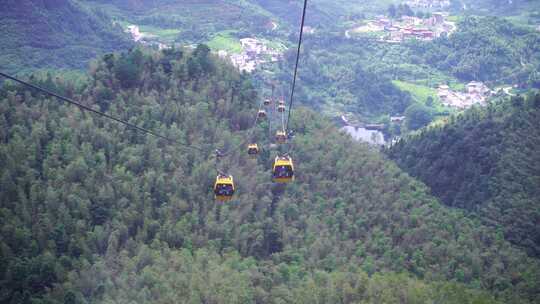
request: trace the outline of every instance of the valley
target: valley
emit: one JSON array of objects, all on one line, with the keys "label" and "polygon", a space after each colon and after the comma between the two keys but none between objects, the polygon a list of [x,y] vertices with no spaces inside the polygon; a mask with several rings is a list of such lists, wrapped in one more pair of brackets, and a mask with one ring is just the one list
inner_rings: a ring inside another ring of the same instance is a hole
[{"label": "valley", "polygon": [[[0,15],[0,72],[15,76],[41,89],[0,77],[0,303],[194,303],[461,303],[497,303],[540,304],[540,153],[540,3],[533,0],[386,0],[382,1],[308,0],[300,57],[296,58],[303,0],[8,0]],[[231,177],[228,200],[219,199],[218,181]],[[278,183],[277,169],[289,169],[288,183]],[[279,168],[278,159],[291,157],[289,167]],[[294,105],[290,100],[293,80],[295,84]],[[298,58],[297,77],[292,78]]]},{"label": "valley", "polygon": [[[474,39],[481,39],[477,23],[462,23],[463,28],[458,29],[458,23],[463,21],[463,8],[468,6],[464,2],[457,11],[453,3],[424,1],[411,1],[407,2],[391,1],[377,5],[366,4],[356,7],[346,14],[340,3],[330,8],[323,0],[313,2],[307,23],[319,23],[306,32],[306,40],[324,38],[327,44],[311,44],[312,53],[326,52],[335,56],[346,50],[358,53],[348,59],[362,64],[381,76],[391,86],[410,94],[414,101],[425,104],[426,99],[419,99],[418,90],[437,90],[433,105],[438,118],[475,104],[485,104],[491,97],[467,93],[466,85],[475,81],[483,82],[497,92],[494,96],[515,94],[521,87],[536,86],[535,73],[512,71],[508,73],[492,72],[481,66],[493,66],[493,63],[477,61],[480,66],[466,60],[461,63],[433,64],[430,53],[417,48],[438,48],[441,43],[429,43],[432,39],[444,36],[456,40],[465,33],[474,33]],[[283,4],[279,1],[259,2],[214,0],[202,3],[188,1],[157,7],[155,3],[144,1],[130,3],[122,1],[109,2],[96,0],[83,2],[100,12],[107,11],[116,26],[120,26],[135,42],[159,49],[170,47],[195,47],[197,43],[206,43],[217,56],[228,59],[239,69],[253,74],[262,90],[269,94],[268,82],[277,77],[281,86],[285,84],[290,73],[291,63],[286,57],[294,52],[296,25],[293,12],[300,13],[298,5],[288,4],[289,15],[275,9],[273,2]],[[386,97],[360,96],[355,92],[349,92],[349,96],[339,96],[323,91],[322,79],[306,79],[304,85],[321,98],[300,91],[299,100],[311,100],[310,105],[320,108],[328,115],[338,117],[344,114],[351,115],[364,123],[387,123],[388,116],[404,116],[406,106],[373,106],[368,104],[380,102],[391,105],[392,90],[381,91]],[[520,63],[526,71],[539,63],[535,60],[523,65],[524,56],[533,57],[536,51],[534,47],[519,57]],[[333,60],[333,68],[339,73],[349,69],[347,61]],[[385,131],[385,136],[389,142],[401,133]],[[479,73],[488,75],[496,73],[500,79],[484,79]],[[523,14],[516,7],[516,11],[509,11],[509,20],[515,20],[514,14]],[[534,29],[535,16],[532,12],[528,20]],[[334,31],[342,31],[345,40],[336,37]],[[340,87],[347,86],[344,80],[337,80]],[[338,22],[329,22],[329,16],[333,17]],[[496,33],[490,35],[495,40],[499,40]],[[524,79],[516,79],[516,75],[523,75]],[[386,129],[397,129],[388,124]],[[409,101],[403,100],[401,104],[407,105]],[[329,43],[337,46],[328,48]],[[321,71],[320,76],[329,73]],[[471,5],[470,10],[478,8]],[[406,128],[398,128],[406,132]],[[432,44],[437,47],[426,46]]]}]

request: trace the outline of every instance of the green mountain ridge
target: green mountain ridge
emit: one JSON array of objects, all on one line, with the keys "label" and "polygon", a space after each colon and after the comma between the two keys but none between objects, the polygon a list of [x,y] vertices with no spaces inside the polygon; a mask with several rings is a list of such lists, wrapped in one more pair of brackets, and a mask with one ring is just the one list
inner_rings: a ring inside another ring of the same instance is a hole
[{"label": "green mountain ridge", "polygon": [[291,125],[296,132],[292,151],[298,179],[287,187],[271,185],[269,169],[275,152],[265,149],[258,160],[250,160],[242,150],[233,153],[221,165],[236,178],[237,195],[231,203],[221,204],[213,201],[211,189],[215,176],[215,162],[210,157],[215,146],[229,152],[251,134],[265,148],[269,143],[265,122],[250,134],[250,125],[259,99],[248,77],[211,55],[203,44],[191,52],[180,50],[152,52],[136,49],[126,53],[106,56],[93,65],[83,91],[72,91],[63,79],[42,80],[40,84],[80,99],[83,103],[203,149],[203,153],[183,149],[131,130],[8,83],[0,90],[0,185],[0,260],[1,302],[69,303],[134,302],[247,303],[305,303],[314,301],[351,303],[380,301],[387,303],[446,301],[450,303],[491,303],[495,301],[518,303],[539,303],[540,263],[512,246],[496,231],[436,201],[425,185],[413,179],[368,146],[354,142],[317,113],[303,108],[294,109]]},{"label": "green mountain ridge", "polygon": [[537,30],[515,25],[505,19],[494,17],[483,17],[467,16],[461,21],[457,23],[458,30],[448,37],[443,37],[433,42],[412,44],[410,57],[414,55],[423,58],[423,63],[431,65],[442,71],[447,71],[463,81],[469,81],[474,80],[491,82],[496,84],[503,83],[517,84],[524,87],[528,84],[534,87],[540,88],[540,76],[538,72],[540,65],[539,57],[540,51],[540,34]]},{"label": "green mountain ridge", "polygon": [[420,134],[401,141],[388,151],[391,158],[395,160],[401,168],[423,181],[432,189],[432,193],[449,206],[461,208],[479,215],[485,223],[504,231],[505,238],[526,248],[531,255],[538,257],[540,253],[540,232],[538,224],[540,220],[540,161],[538,150],[540,146],[540,94],[529,96],[526,101],[523,97],[515,97],[505,102],[488,105],[485,109],[473,108],[461,115],[451,117],[449,124],[423,130]]},{"label": "green mountain ridge", "polygon": [[36,68],[45,69],[49,68],[86,69],[89,61],[94,58],[107,52],[129,48],[132,44],[119,26],[114,26],[106,14],[101,11],[92,11],[75,0],[46,0],[42,1],[22,0],[7,0],[2,3],[3,7],[0,11],[0,31],[2,35],[2,43],[0,47],[0,65],[4,72],[18,73],[35,70]]}]

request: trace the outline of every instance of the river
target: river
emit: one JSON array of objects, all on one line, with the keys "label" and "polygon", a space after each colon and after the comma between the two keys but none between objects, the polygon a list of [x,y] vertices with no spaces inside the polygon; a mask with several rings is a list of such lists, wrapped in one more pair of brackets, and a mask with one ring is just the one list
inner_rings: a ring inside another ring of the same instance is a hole
[{"label": "river", "polygon": [[366,142],[370,144],[379,145],[384,145],[385,143],[384,136],[382,132],[375,130],[369,130],[365,128],[361,127],[357,128],[353,126],[345,126],[340,129],[350,135],[351,135],[354,140]]}]

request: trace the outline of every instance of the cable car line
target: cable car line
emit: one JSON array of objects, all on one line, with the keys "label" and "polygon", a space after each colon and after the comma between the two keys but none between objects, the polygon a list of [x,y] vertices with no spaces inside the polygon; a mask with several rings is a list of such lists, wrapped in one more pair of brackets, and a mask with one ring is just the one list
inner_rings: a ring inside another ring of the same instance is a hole
[{"label": "cable car line", "polygon": [[274,115],[273,107],[276,103],[275,104],[274,94],[275,86],[272,82],[271,97],[271,99],[269,115],[268,126],[269,134],[269,138],[271,138],[272,134],[272,125],[271,123]]},{"label": "cable car line", "polygon": [[[241,143],[234,148],[228,151],[227,153],[223,153],[218,149],[215,150],[216,164],[216,170],[218,174],[215,181],[213,189],[214,195],[215,200],[221,202],[226,202],[232,200],[236,189],[233,176],[219,169],[219,163],[221,158],[224,158],[230,155],[235,151],[246,145],[250,141],[253,130],[256,128],[259,117],[259,114],[264,105],[264,99],[261,99],[252,127],[248,130],[247,135]],[[249,149],[251,145],[248,145],[248,155],[249,153]]]},{"label": "cable car line", "polygon": [[[257,126],[259,115],[257,114],[255,117],[252,127],[248,129],[248,133],[244,140],[234,148],[225,153],[221,153],[221,157],[225,157],[240,149],[242,147],[246,145],[249,141],[254,128]],[[258,114],[263,108],[263,100],[261,100],[257,112]]]},{"label": "cable car line", "polygon": [[0,76],[1,76],[14,81],[28,87],[54,97],[67,103],[79,107],[83,112],[87,111],[109,119],[133,129],[167,141],[175,144],[182,147],[192,149],[201,152],[206,151],[201,148],[183,143],[163,135],[147,129],[140,127],[125,120],[115,117],[82,104],[70,98],[65,97],[46,89],[19,79],[4,73],[0,71]]},{"label": "cable car line", "polygon": [[294,93],[295,89],[297,74],[297,72],[299,61],[301,47],[303,35],[303,31],[304,27],[307,4],[308,0],[304,0],[300,31],[298,42],[296,59],[293,78],[292,86],[291,90],[290,99],[286,129],[288,130],[293,104]]},{"label": "cable car line", "polygon": [[[243,141],[236,147],[225,153],[215,148],[215,160],[217,175],[213,190],[215,199],[224,202],[232,199],[236,189],[232,175],[227,174],[220,169],[219,164],[221,159],[230,155],[245,145],[251,140],[254,130],[257,126],[259,118],[268,120],[268,126],[270,138],[272,134],[272,126],[271,122],[274,118],[274,115],[268,116],[276,111],[281,114],[281,130],[276,130],[276,140],[278,144],[285,144],[292,138],[289,126],[293,105],[300,54],[307,7],[307,0],[304,0],[302,14],[294,71],[291,88],[289,106],[286,121],[285,116],[286,109],[283,95],[277,104],[274,99],[274,86],[272,83],[272,95],[270,103],[264,101],[266,99],[261,99],[252,127],[246,133]],[[167,141],[183,147],[202,152],[208,151],[196,146],[183,143],[151,130],[143,128],[124,120],[94,109],[70,98],[62,96],[46,89],[1,72],[1,76],[33,89],[39,91],[56,98],[69,104],[77,106],[82,112],[87,111],[124,125],[130,128]],[[290,155],[291,147],[290,142],[288,152],[276,157],[273,163],[272,172],[272,181],[275,183],[287,183],[295,180],[293,161]],[[256,143],[251,142],[248,146],[248,154],[255,154],[249,156],[255,156],[259,153],[258,148]],[[264,108],[269,105],[272,105],[267,113]],[[257,153],[250,153],[250,149],[257,149]],[[230,99],[234,96],[234,89]]]},{"label": "cable car line", "polygon": [[285,131],[286,129],[285,126],[285,117],[284,112],[281,112],[281,117],[282,127],[282,131],[286,132]]}]

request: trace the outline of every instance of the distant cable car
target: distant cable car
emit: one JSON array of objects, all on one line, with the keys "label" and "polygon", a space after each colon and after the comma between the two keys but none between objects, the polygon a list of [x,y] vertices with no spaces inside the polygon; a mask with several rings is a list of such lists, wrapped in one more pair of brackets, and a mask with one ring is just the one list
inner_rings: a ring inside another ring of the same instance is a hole
[{"label": "distant cable car", "polygon": [[267,114],[266,115],[266,111],[261,109],[260,111],[259,109],[257,116],[262,119],[262,118],[266,118]]},{"label": "distant cable car", "polygon": [[275,159],[272,172],[273,181],[279,183],[286,183],[290,182],[294,180],[294,168],[291,156],[277,156]]},{"label": "distant cable car", "polygon": [[265,106],[269,106],[271,104],[271,100],[268,98],[266,98],[263,103]]},{"label": "distant cable car", "polygon": [[287,137],[285,131],[279,131],[279,129],[276,133],[276,134],[275,138],[278,143],[285,143],[287,141]]},{"label": "distant cable car", "polygon": [[215,199],[218,201],[227,201],[231,200],[235,191],[234,183],[232,175],[228,175],[220,174],[216,177],[216,183],[215,181],[214,189]]},{"label": "distant cable car", "polygon": [[285,105],[280,104],[277,109],[279,113],[280,112],[285,112]]},{"label": "distant cable car", "polygon": [[258,145],[255,143],[253,144],[249,144],[248,147],[248,155],[252,157],[256,157],[258,155],[259,151]]},{"label": "distant cable car", "polygon": [[280,100],[279,100],[278,104],[281,105],[285,105],[285,101],[282,99]]}]

